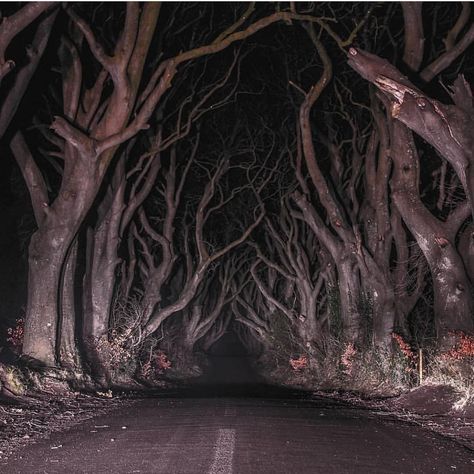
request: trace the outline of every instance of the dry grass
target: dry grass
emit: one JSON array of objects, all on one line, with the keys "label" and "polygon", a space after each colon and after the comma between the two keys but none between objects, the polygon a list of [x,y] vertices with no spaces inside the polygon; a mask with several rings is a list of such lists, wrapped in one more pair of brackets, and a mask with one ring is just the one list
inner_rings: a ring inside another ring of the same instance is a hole
[{"label": "dry grass", "polygon": [[[355,392],[369,396],[388,396],[400,394],[408,391],[420,384],[418,361],[418,356],[400,336],[394,334],[392,351],[384,350],[373,346],[358,348],[352,342],[342,343],[338,339],[325,338],[323,351],[318,354],[311,353],[302,345],[296,348],[295,356],[288,353],[265,354],[260,361],[259,368],[267,378],[279,383],[297,386],[312,390],[330,390]],[[459,332],[457,339],[457,344],[450,350],[443,353],[432,351],[424,351],[423,385],[440,385],[452,387],[458,396],[452,408],[459,411],[474,404],[474,337]]]},{"label": "dry grass", "polygon": [[437,355],[432,358],[430,362],[426,379],[427,384],[447,385],[451,387],[456,391],[458,398],[453,407],[456,410],[462,410],[467,406],[474,403],[474,358],[468,357],[461,359],[455,359],[442,355]]},{"label": "dry grass", "polygon": [[335,338],[325,338],[323,350],[311,352],[306,346],[300,345],[295,355],[283,354],[264,354],[259,364],[261,371],[266,373],[266,377],[279,382],[311,389],[337,390],[358,392],[368,394],[391,395],[399,393],[409,389],[417,382],[416,367],[413,359],[397,347],[391,352],[372,346],[364,348],[357,348],[352,342],[342,343]]},{"label": "dry grass", "polygon": [[474,404],[474,335],[470,335],[463,332],[450,333],[454,338],[455,342],[452,348],[446,352],[428,354],[428,368],[427,372],[426,383],[451,386],[459,396],[453,407],[457,411],[463,410],[466,406]]}]

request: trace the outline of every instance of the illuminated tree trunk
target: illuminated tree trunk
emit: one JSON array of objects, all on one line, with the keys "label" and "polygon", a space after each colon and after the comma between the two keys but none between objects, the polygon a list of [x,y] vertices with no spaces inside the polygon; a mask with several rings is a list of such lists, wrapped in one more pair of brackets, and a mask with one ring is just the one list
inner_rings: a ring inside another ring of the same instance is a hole
[{"label": "illuminated tree trunk", "polygon": [[58,355],[60,366],[73,370],[77,370],[81,369],[82,363],[79,351],[79,347],[77,335],[77,331],[80,319],[78,314],[80,298],[78,292],[79,287],[76,274],[77,270],[78,238],[75,238],[66,257],[62,278],[62,282],[59,287],[61,289],[60,298],[60,312],[58,334],[56,344],[59,348]]},{"label": "illuminated tree trunk", "polygon": [[59,300],[59,291],[64,291],[60,285],[62,272],[68,250],[89,207],[95,198],[96,190],[93,170],[87,160],[78,155],[74,166],[77,171],[74,176],[65,177],[68,185],[66,190],[62,190],[52,206],[44,208],[44,219],[40,222],[38,231],[32,236],[29,248],[29,259],[28,302],[25,316],[26,320],[25,339],[22,352],[29,357],[36,359],[47,365],[54,366],[57,361],[56,347],[58,330]]},{"label": "illuminated tree trunk", "polygon": [[439,151],[453,166],[468,196],[470,191],[465,172],[466,153],[470,153],[469,147],[463,148],[459,146],[459,140],[467,142],[471,139],[467,137],[465,120],[462,124],[458,120],[465,112],[453,106],[453,113],[449,114],[449,108],[427,97],[417,89],[391,64],[375,55],[351,47],[349,63],[358,73],[378,87],[386,95],[388,112],[395,118],[388,117],[394,173],[392,180],[392,198],[405,223],[415,238],[429,265],[433,281],[435,322],[440,347],[449,348],[454,339],[452,334],[457,331],[470,331],[474,328],[472,287],[455,245],[455,237],[458,229],[449,218],[444,223],[435,218],[425,207],[419,196],[419,169],[418,156],[412,133],[404,124],[417,132],[436,147]]},{"label": "illuminated tree trunk", "polygon": [[472,296],[472,285],[467,276],[463,262],[450,236],[456,233],[448,228],[449,220],[443,223],[435,218],[425,207],[421,201],[418,190],[418,158],[414,142],[410,131],[400,123],[392,122],[392,144],[394,152],[393,156],[395,165],[394,175],[392,183],[392,194],[395,204],[426,258],[431,271],[433,283],[435,323],[437,335],[442,347],[449,347],[454,339],[453,332],[460,331],[470,331],[474,329],[473,318],[474,306]]}]

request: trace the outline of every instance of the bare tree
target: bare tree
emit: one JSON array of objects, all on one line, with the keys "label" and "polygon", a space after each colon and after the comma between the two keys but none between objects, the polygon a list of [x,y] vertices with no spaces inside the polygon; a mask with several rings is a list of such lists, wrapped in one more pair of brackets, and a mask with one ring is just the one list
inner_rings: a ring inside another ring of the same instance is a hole
[{"label": "bare tree", "polygon": [[[394,174],[391,184],[393,200],[404,221],[416,239],[428,262],[433,279],[434,305],[437,333],[442,346],[447,347],[452,343],[454,332],[458,330],[473,330],[472,314],[473,306],[471,285],[462,260],[456,248],[455,240],[460,227],[468,216],[472,193],[468,164],[472,159],[472,148],[468,128],[469,120],[463,107],[445,105],[428,97],[387,61],[367,52],[352,48],[349,52],[349,64],[363,77],[375,85],[385,96],[386,107],[390,116],[387,120],[390,137],[391,158],[394,164]],[[403,124],[415,131],[436,148],[441,155],[451,164],[464,188],[468,201],[453,210],[444,222],[432,216],[420,199],[419,188],[419,162],[417,150],[412,134]],[[408,14],[413,8],[418,18],[415,22],[407,20],[405,26],[407,39],[404,58],[410,68],[417,72],[420,68],[423,56],[423,32],[421,26],[421,6],[405,5],[406,18],[413,18]],[[420,74],[425,79],[431,79],[441,63],[446,67],[449,63],[445,58],[455,59],[464,49],[456,48],[457,54],[445,54],[426,67]],[[465,105],[470,93],[459,79],[453,91],[453,97],[457,102],[463,96]],[[382,127],[379,120],[379,129],[386,135]]]},{"label": "bare tree", "polygon": [[[186,278],[181,291],[174,302],[163,307],[154,312],[148,320],[144,321],[144,334],[148,335],[156,331],[167,318],[183,309],[192,301],[210,266],[246,240],[254,229],[258,226],[264,215],[264,210],[260,207],[256,211],[252,221],[246,226],[239,236],[226,243],[219,249],[209,249],[203,229],[213,213],[220,210],[243,189],[238,188],[226,196],[220,184],[220,180],[229,169],[230,164],[229,157],[223,157],[212,174],[209,174],[209,180],[197,205],[194,228],[194,245],[197,258],[193,258],[192,251],[186,238],[185,242],[184,253],[186,264]],[[262,186],[267,182],[263,181]]]},{"label": "bare tree", "polygon": [[[240,269],[240,265],[236,264],[235,259],[228,258],[223,262],[218,264],[218,268],[214,270],[214,278],[210,277],[207,280],[200,293],[186,310],[183,315],[183,348],[185,353],[192,353],[197,342],[203,338],[207,338],[207,344],[211,345],[217,336],[221,337],[230,322],[231,312],[224,313],[224,309],[236,296],[235,292],[231,292],[231,283],[236,274]],[[213,338],[207,335],[211,332],[213,333]]]},{"label": "bare tree", "polygon": [[[51,366],[56,365],[56,342],[59,309],[57,296],[60,290],[63,268],[75,237],[94,203],[110,165],[120,146],[148,127],[149,120],[156,108],[163,100],[181,66],[200,57],[215,54],[281,20],[309,20],[324,26],[324,21],[316,17],[280,11],[258,20],[239,30],[242,24],[248,23],[248,11],[213,39],[162,60],[145,78],[143,71],[160,13],[160,4],[150,3],[142,6],[133,2],[127,4],[124,22],[120,27],[113,48],[109,52],[85,17],[80,15],[76,5],[67,5],[65,10],[72,24],[71,37],[62,37],[61,55],[67,59],[62,71],[63,107],[60,115],[54,118],[51,128],[56,135],[50,138],[58,150],[54,152],[63,162],[61,185],[57,196],[51,199],[32,189],[32,201],[42,203],[35,210],[38,228],[31,240],[29,251],[29,294],[26,315],[26,329],[23,349],[25,355]],[[159,317],[147,326],[147,332],[154,330]]]},{"label": "bare tree", "polygon": [[[318,257],[320,250],[318,242],[310,228],[301,220],[296,217],[288,198],[282,200],[281,214],[274,224],[267,218],[265,228],[268,234],[265,240],[265,253],[258,245],[254,244],[257,256],[255,261],[250,268],[250,272],[257,287],[267,301],[269,307],[280,312],[286,316],[303,344],[310,347],[320,348],[327,316],[321,303],[325,288],[326,269],[322,268]],[[266,281],[259,275],[258,268],[260,264],[267,268],[267,276]]]}]

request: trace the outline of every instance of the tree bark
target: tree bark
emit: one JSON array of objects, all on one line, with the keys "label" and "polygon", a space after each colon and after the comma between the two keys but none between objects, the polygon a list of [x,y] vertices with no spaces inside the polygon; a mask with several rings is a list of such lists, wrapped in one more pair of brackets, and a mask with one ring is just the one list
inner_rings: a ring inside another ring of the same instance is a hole
[{"label": "tree bark", "polygon": [[81,369],[81,357],[80,357],[78,340],[76,336],[77,332],[76,326],[80,323],[77,313],[78,304],[77,297],[78,288],[76,279],[78,248],[78,239],[76,238],[73,242],[66,257],[62,278],[64,282],[59,287],[62,292],[60,300],[61,305],[60,322],[60,326],[58,329],[58,339],[56,342],[59,347],[57,350],[59,362],[61,366],[74,371]]},{"label": "tree bark", "polygon": [[[116,184],[117,188],[112,190],[111,203],[103,202],[105,216],[100,216],[96,229],[92,232],[93,238],[89,240],[92,246],[90,267],[87,284],[90,288],[89,293],[91,300],[88,306],[89,310],[85,315],[84,336],[88,339],[98,341],[102,338],[107,338],[109,331],[109,321],[111,313],[116,280],[116,270],[119,263],[119,259],[117,254],[120,241],[119,232],[123,207],[125,180],[121,181],[121,174],[119,170],[120,176]],[[120,170],[123,166],[123,162],[118,165]]]},{"label": "tree bark", "polygon": [[28,302],[25,318],[25,341],[23,347],[23,354],[51,366],[55,365],[57,361],[55,350],[58,326],[59,303],[60,279],[68,250],[88,209],[88,203],[92,203],[96,192],[94,170],[84,158],[78,156],[75,165],[79,171],[67,179],[68,185],[63,187],[59,195],[52,206],[48,207],[46,202],[44,219],[39,224],[39,228],[32,237],[29,248],[29,257]]},{"label": "tree bark", "polygon": [[462,260],[449,236],[451,234],[444,223],[436,219],[425,207],[421,201],[418,190],[418,159],[414,142],[410,131],[401,124],[394,121],[391,127],[391,134],[394,164],[395,168],[392,183],[392,194],[394,202],[408,228],[415,238],[427,261],[430,268],[433,280],[435,324],[438,338],[441,348],[447,348],[453,343],[453,333],[457,331],[470,331],[474,329],[473,318],[473,310],[472,287],[468,277]]}]

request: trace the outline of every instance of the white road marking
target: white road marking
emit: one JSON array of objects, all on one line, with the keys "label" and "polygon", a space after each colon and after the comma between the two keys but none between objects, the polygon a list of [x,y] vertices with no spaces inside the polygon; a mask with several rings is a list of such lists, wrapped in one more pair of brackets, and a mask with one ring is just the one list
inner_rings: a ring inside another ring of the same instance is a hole
[{"label": "white road marking", "polygon": [[209,471],[209,474],[232,474],[233,469],[232,468],[235,443],[235,429],[219,429],[217,440],[215,447],[215,452],[214,459]]}]

